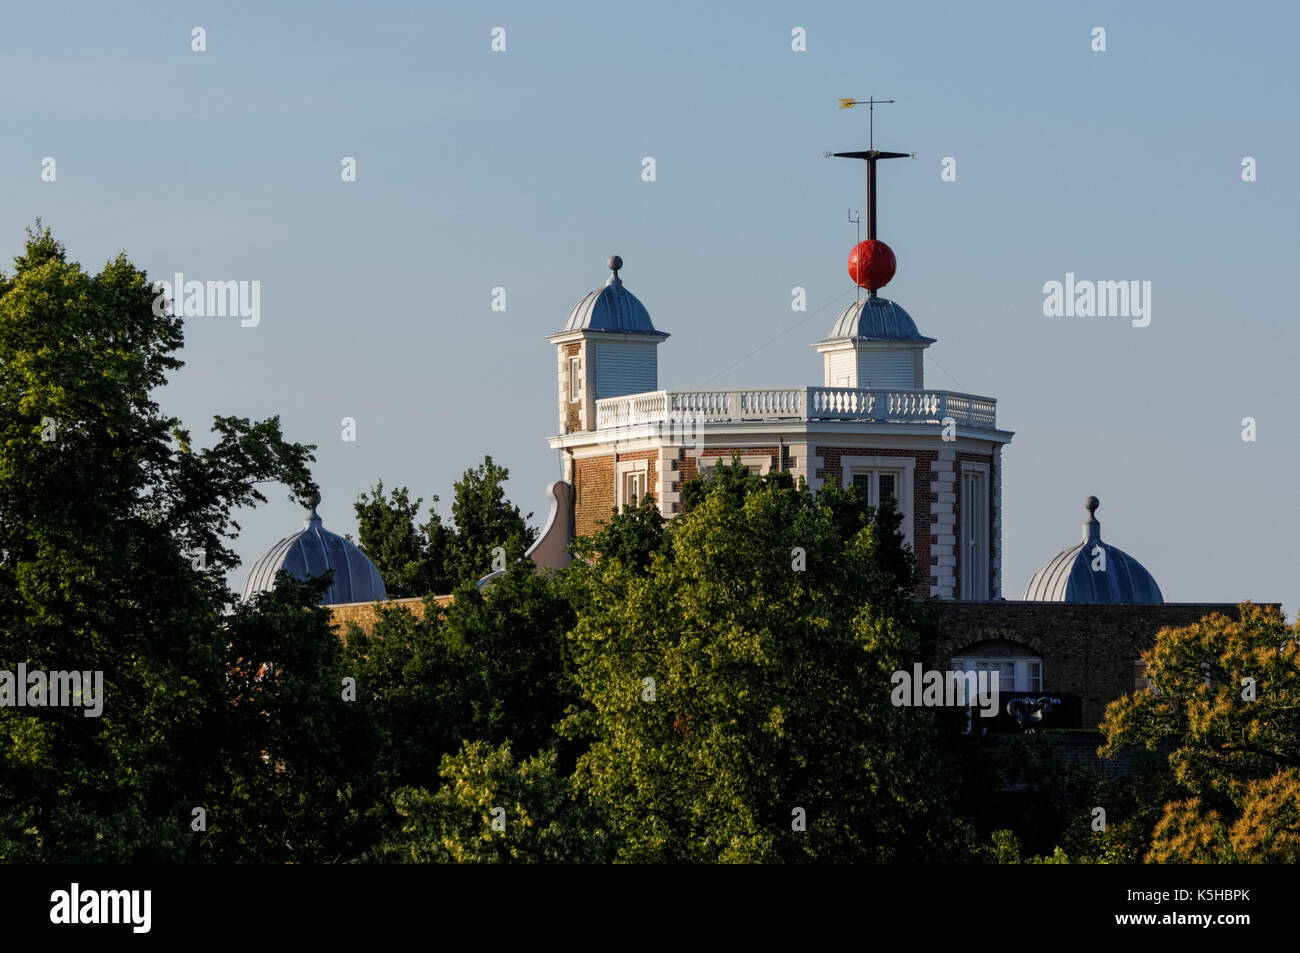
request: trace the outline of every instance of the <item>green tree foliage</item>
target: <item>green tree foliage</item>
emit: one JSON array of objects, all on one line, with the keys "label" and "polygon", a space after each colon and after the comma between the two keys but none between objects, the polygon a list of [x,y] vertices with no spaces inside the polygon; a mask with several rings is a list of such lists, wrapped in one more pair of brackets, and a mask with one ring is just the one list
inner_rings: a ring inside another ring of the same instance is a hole
[{"label": "green tree foliage", "polygon": [[199,450],[177,420],[163,415],[152,395],[180,365],[181,323],[153,310],[154,293],[144,274],[119,255],[95,275],[67,259],[64,247],[37,224],[12,275],[0,276],[0,669],[103,671],[103,715],[86,718],[81,708],[0,708],[0,860],[149,861],[195,856],[190,808],[201,805],[218,815],[216,777],[240,771],[220,763],[218,754],[232,743],[228,718],[228,638],[222,613],[233,597],[224,584],[225,571],[238,563],[226,542],[239,528],[230,515],[239,507],[265,501],[257,485],[270,480],[287,484],[301,501],[311,493],[310,448],[284,441],[276,418],[258,423],[231,417],[215,418],[213,446]]},{"label": "green tree foliage", "polygon": [[361,545],[379,570],[390,598],[419,597],[431,594],[449,594],[456,582],[451,566],[454,553],[454,532],[444,524],[431,506],[428,522],[419,528],[416,524],[421,498],[411,502],[406,487],[393,490],[390,497],[386,495],[381,481],[368,493],[363,493],[355,504]]},{"label": "green tree foliage", "polygon": [[508,478],[508,470],[494,463],[490,456],[486,456],[483,463],[465,472],[460,481],[455,482],[452,509],[456,529],[455,544],[457,556],[456,570],[458,581],[472,581],[487,575],[493,568],[493,548],[502,546],[509,561],[518,561],[536,539],[536,531],[529,527],[527,521],[533,515],[523,516],[518,507],[506,501],[503,485]]},{"label": "green tree foliage", "polygon": [[610,839],[596,811],[576,798],[570,778],[559,770],[557,755],[549,750],[522,761],[515,760],[508,745],[493,747],[481,741],[466,744],[462,750],[443,759],[441,774],[445,783],[434,792],[407,787],[397,792],[396,803],[403,820],[401,831],[388,840],[378,854],[378,859],[426,863],[557,863],[602,862],[608,859]]},{"label": "green tree foliage", "polygon": [[1238,621],[1216,613],[1187,628],[1161,630],[1152,649],[1143,654],[1153,691],[1136,692],[1109,705],[1102,726],[1108,740],[1101,753],[1109,755],[1130,744],[1155,752],[1172,745],[1167,759],[1177,797],[1167,802],[1152,834],[1148,862],[1297,862],[1300,857],[1300,660],[1295,627],[1288,627],[1277,609],[1243,603]]},{"label": "green tree foliage", "polygon": [[617,560],[633,571],[642,572],[648,571],[654,553],[663,551],[669,537],[665,532],[665,521],[658,509],[652,496],[645,494],[633,504],[624,506],[622,513],[601,525],[593,535],[579,538],[573,546],[574,553],[581,560],[579,567],[598,559]]},{"label": "green tree foliage", "polygon": [[[578,678],[585,702],[564,724],[571,736],[593,740],[577,767],[578,790],[601,810],[618,836],[620,859],[635,861],[898,861],[950,857],[967,847],[968,832],[950,810],[951,780],[943,753],[936,753],[937,721],[929,710],[893,707],[891,673],[923,658],[923,613],[911,597],[912,569],[892,515],[873,514],[856,494],[832,489],[815,497],[785,475],[763,479],[737,464],[717,468],[712,480],[682,493],[688,507],[666,530],[671,542],[653,552],[647,572],[634,560],[602,559],[588,567],[589,597],[573,634]],[[806,816],[806,831],[796,831],[797,808]],[[797,548],[804,552],[805,568],[793,568]]]},{"label": "green tree foliage", "polygon": [[226,624],[227,700],[220,710],[219,735],[209,738],[215,766],[203,803],[208,806],[208,832],[193,839],[200,858],[228,862],[338,862],[356,857],[382,834],[387,792],[372,766],[379,732],[365,707],[344,699],[345,679],[352,678],[356,698],[373,689],[346,661],[341,643],[330,626],[329,611],[317,604],[328,585],[324,578],[304,584],[282,573],[274,590],[237,606]]},{"label": "green tree foliage", "polygon": [[[558,580],[536,574],[529,563],[514,563],[481,594],[473,584],[464,584],[446,608],[429,601],[422,621],[402,608],[384,609],[369,635],[354,627],[348,634],[347,653],[366,691],[360,699],[381,736],[369,754],[375,772],[389,789],[437,787],[441,758],[458,752],[464,740],[481,740],[493,746],[507,744],[520,753],[570,748],[553,728],[577,696],[566,653],[565,636],[575,618]],[[564,763],[571,767],[573,756],[565,753]]]},{"label": "green tree foliage", "polygon": [[475,582],[494,570],[494,547],[502,547],[507,561],[520,561],[537,536],[518,507],[506,500],[503,489],[509,472],[487,456],[481,464],[466,471],[454,485],[453,514],[454,527],[446,525],[431,506],[427,523],[417,528],[416,521],[421,499],[410,502],[408,488],[397,488],[386,497],[382,482],[355,503],[361,544],[383,576],[390,597],[419,597],[431,594],[448,594],[462,582]]}]

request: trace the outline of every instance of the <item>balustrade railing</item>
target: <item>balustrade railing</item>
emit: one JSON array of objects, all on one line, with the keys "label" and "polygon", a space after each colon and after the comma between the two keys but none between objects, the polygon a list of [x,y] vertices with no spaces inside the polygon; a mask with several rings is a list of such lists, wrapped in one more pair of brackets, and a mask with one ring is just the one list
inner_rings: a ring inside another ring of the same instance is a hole
[{"label": "balustrade railing", "polygon": [[796,420],[858,420],[899,423],[943,423],[949,418],[959,425],[991,429],[996,428],[996,401],[991,398],[934,390],[898,390],[821,387],[716,390],[658,391],[600,400],[596,404],[597,429],[686,421],[724,422]]}]

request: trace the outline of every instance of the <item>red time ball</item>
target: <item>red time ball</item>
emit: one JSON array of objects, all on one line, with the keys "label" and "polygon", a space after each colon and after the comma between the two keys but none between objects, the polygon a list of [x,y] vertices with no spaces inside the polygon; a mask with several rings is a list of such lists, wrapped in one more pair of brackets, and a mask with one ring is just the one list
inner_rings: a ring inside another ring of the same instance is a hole
[{"label": "red time ball", "polygon": [[896,269],[896,260],[894,254],[887,244],[880,240],[870,239],[858,243],[852,250],[848,259],[848,270],[850,276],[858,286],[874,291],[886,285],[894,276]]}]

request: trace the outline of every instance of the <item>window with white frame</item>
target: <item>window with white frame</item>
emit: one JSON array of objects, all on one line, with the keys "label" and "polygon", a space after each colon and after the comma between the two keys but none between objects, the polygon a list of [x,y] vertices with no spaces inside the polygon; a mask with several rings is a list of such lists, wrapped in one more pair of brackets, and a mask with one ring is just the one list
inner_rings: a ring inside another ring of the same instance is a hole
[{"label": "window with white frame", "polygon": [[581,361],[580,357],[575,356],[569,358],[569,400],[580,400],[580,390],[581,384],[580,369]]},{"label": "window with white frame", "polygon": [[875,507],[892,497],[902,518],[901,531],[906,544],[913,545],[913,511],[912,488],[915,471],[915,461],[914,457],[890,456],[846,456],[841,456],[842,487],[858,486],[865,492],[869,503]]},{"label": "window with white frame", "polygon": [[645,494],[646,472],[631,472],[624,474],[624,501],[626,505],[635,505]]},{"label": "window with white frame", "polygon": [[874,506],[880,506],[885,500],[894,499],[897,503],[902,474],[902,469],[855,469],[851,475],[851,484],[865,493],[869,503]]},{"label": "window with white frame", "polygon": [[1145,662],[1140,657],[1135,663],[1135,681],[1134,690],[1156,692],[1155,686]]},{"label": "window with white frame", "polygon": [[1041,692],[1043,688],[1043,664],[1040,659],[1024,658],[1001,658],[967,656],[952,658],[951,670],[957,672],[998,672],[1000,692]]},{"label": "window with white frame", "polygon": [[989,568],[989,523],[988,468],[985,464],[963,463],[961,478],[961,526],[960,543],[962,547],[960,565],[961,599],[982,601],[990,598],[991,582]]},{"label": "window with white frame", "polygon": [[630,461],[620,461],[616,466],[616,507],[621,511],[624,506],[633,506],[649,492],[648,465],[647,460],[634,460]]}]

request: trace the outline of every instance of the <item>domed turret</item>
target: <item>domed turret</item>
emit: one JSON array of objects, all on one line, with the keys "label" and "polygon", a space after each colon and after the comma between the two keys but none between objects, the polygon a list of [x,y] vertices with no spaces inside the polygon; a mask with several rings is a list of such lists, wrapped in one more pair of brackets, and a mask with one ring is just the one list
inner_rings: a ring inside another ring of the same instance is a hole
[{"label": "domed turret", "polygon": [[1027,601],[1047,601],[1077,603],[1126,603],[1159,604],[1165,601],[1153,577],[1135,558],[1101,540],[1099,522],[1094,516],[1100,502],[1092,495],[1084,503],[1090,517],[1083,525],[1083,540],[1075,546],[1063,551],[1043,565],[1032,577],[1022,598]]},{"label": "domed turret", "polygon": [[670,335],[655,328],[644,305],[624,287],[618,273],[624,264],[620,256],[612,255],[607,262],[611,274],[604,287],[590,292],[572,308],[563,330],[547,337],[556,345],[559,386],[558,420],[560,435],[598,429],[597,401],[658,390],[657,346]]},{"label": "domed turret", "polygon": [[358,547],[343,537],[323,529],[323,523],[317,511],[320,499],[318,494],[313,496],[311,510],[302,530],[278,542],[254,562],[244,586],[242,596],[246,601],[258,593],[273,589],[277,572],[281,570],[300,580],[322,576],[328,569],[334,571],[332,584],[325,594],[321,604],[325,605],[382,600],[387,598],[383,580],[375,566]]},{"label": "domed turret", "polygon": [[824,386],[829,387],[904,389],[924,389],[923,351],[936,340],[922,335],[910,315],[893,301],[875,296],[860,298],[846,307],[839,315],[826,339],[814,346],[824,357]]},{"label": "domed turret", "polygon": [[609,258],[607,264],[612,273],[605,286],[587,294],[573,308],[562,332],[583,331],[606,331],[626,333],[657,334],[647,309],[632,293],[626,290],[618,274],[623,265],[622,257],[615,255]]}]

